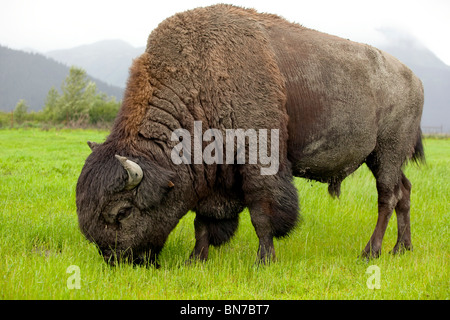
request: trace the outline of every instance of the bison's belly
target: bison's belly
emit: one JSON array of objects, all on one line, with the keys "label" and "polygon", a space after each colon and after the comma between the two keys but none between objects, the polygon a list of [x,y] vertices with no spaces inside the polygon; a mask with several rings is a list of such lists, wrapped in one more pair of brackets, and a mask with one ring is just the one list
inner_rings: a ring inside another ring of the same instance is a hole
[{"label": "bison's belly", "polygon": [[322,182],[328,182],[334,180],[342,180],[357,169],[374,149],[376,144],[376,134],[369,131],[361,130],[354,132],[349,131],[347,127],[343,126],[340,128],[333,128],[323,132],[316,136],[313,134],[300,143],[293,141],[288,141],[288,157],[292,164],[293,174],[298,177],[302,177]]},{"label": "bison's belly", "polygon": [[[288,157],[293,166],[294,175],[324,182],[328,182],[338,179],[343,179],[358,168],[375,148],[377,139],[378,123],[376,112],[378,105],[373,101],[370,88],[350,79],[340,80],[336,78],[334,82],[344,81],[345,85],[341,86],[337,85],[333,89],[322,86],[314,94],[292,84],[288,96],[287,111],[289,116],[288,129]],[[304,93],[304,97],[297,99],[291,98],[294,92]]]}]

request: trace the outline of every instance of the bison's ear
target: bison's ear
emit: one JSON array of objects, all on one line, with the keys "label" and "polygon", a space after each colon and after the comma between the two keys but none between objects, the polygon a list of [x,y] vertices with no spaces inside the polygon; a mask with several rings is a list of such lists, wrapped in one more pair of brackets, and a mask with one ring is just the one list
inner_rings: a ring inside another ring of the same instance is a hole
[{"label": "bison's ear", "polygon": [[87,142],[88,146],[90,147],[91,151],[94,151],[99,145],[99,144],[94,142],[88,141]]},{"label": "bison's ear", "polygon": [[144,178],[140,183],[136,199],[139,204],[144,207],[148,207],[157,206],[174,186],[173,179],[176,175],[173,171],[167,169],[162,167],[155,163],[151,162],[140,163],[144,172]]}]

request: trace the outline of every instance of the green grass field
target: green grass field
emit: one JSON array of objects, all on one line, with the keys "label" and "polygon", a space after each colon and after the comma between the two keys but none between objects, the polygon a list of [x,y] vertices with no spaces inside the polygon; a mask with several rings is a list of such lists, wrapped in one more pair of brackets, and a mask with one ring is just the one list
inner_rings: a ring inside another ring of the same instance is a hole
[{"label": "green grass field", "polygon": [[[171,234],[160,257],[161,269],[148,268],[125,265],[110,267],[103,262],[94,245],[85,240],[78,228],[75,201],[75,187],[79,173],[90,150],[86,144],[87,140],[103,142],[108,132],[81,131],[0,130],[0,299],[342,299],[450,299],[449,254],[450,195],[450,139],[426,139],[424,144],[428,163],[420,167],[410,164],[405,171],[413,186],[411,212],[413,251],[400,256],[393,256],[388,253],[395,245],[397,233],[395,213],[392,217],[384,240],[382,257],[368,262],[358,259],[374,228],[377,217],[375,180],[365,165],[344,181],[340,200],[328,197],[326,185],[299,179],[294,180],[298,189],[303,221],[288,238],[275,241],[278,261],[267,266],[255,266],[258,241],[247,210],[241,214],[239,230],[231,242],[219,248],[211,248],[209,262],[184,265],[194,245],[193,213],[188,213]],[[374,284],[372,273],[365,273],[372,264],[379,268],[379,289],[370,289],[367,283]],[[78,276],[79,289],[73,287]],[[78,267],[75,272],[69,267],[73,265]]]}]

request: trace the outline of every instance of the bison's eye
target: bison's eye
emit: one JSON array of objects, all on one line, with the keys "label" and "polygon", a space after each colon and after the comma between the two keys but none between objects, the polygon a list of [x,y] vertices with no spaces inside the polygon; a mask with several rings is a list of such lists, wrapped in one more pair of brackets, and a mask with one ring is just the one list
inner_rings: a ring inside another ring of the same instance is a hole
[{"label": "bison's eye", "polygon": [[129,218],[133,211],[133,206],[129,205],[129,203],[128,203],[124,201],[124,202],[113,204],[109,207],[105,208],[103,212],[102,217],[108,226],[106,228],[110,226],[113,227],[120,227],[121,223],[122,222],[128,218]]},{"label": "bison's eye", "polygon": [[130,207],[124,207],[126,208],[121,208],[118,212],[116,218],[119,222],[129,217],[132,211],[132,208]]}]

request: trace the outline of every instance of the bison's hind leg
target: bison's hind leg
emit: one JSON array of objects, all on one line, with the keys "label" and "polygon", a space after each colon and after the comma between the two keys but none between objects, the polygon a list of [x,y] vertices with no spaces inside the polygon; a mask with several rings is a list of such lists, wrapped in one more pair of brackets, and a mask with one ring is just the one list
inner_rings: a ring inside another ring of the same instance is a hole
[{"label": "bison's hind leg", "polygon": [[388,162],[383,161],[383,157],[378,157],[374,152],[368,159],[366,163],[376,178],[376,183],[378,195],[378,217],[375,229],[370,239],[362,253],[362,257],[373,258],[378,257],[381,253],[382,241],[390,218],[395,208],[398,224],[398,236],[397,243],[393,249],[393,253],[398,253],[412,248],[411,242],[410,221],[410,200],[411,184],[401,170],[401,164],[392,167],[392,162]]},{"label": "bison's hind leg", "polygon": [[407,250],[412,250],[411,238],[410,221],[410,203],[411,183],[402,172],[402,177],[399,186],[400,184],[401,197],[396,206],[395,209],[397,217],[397,223],[398,233],[397,242],[392,252],[394,254],[401,253]]}]

